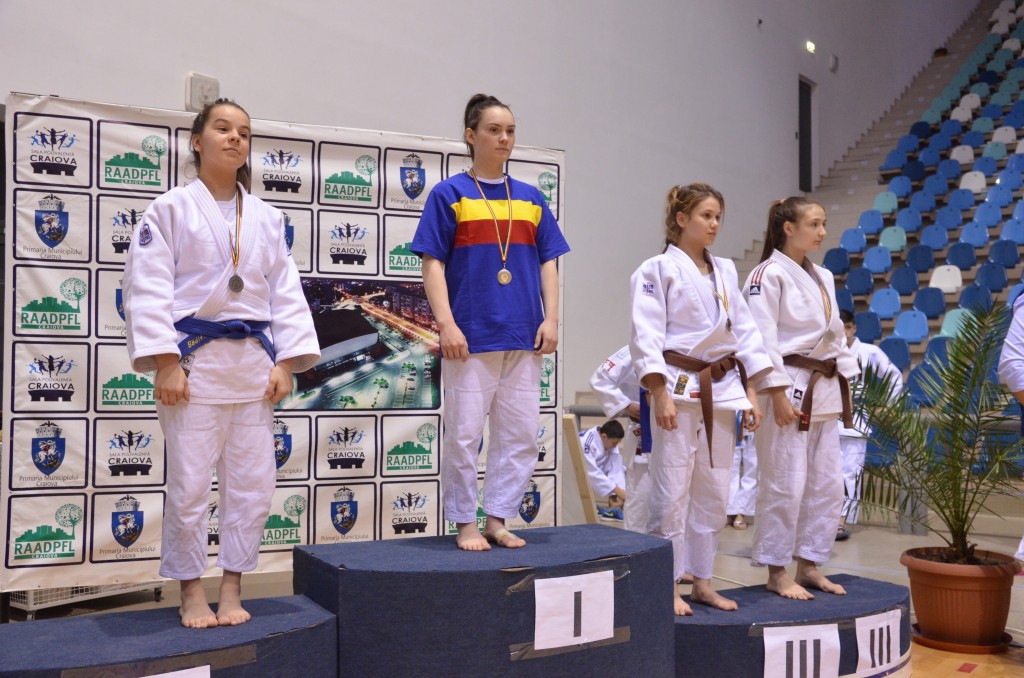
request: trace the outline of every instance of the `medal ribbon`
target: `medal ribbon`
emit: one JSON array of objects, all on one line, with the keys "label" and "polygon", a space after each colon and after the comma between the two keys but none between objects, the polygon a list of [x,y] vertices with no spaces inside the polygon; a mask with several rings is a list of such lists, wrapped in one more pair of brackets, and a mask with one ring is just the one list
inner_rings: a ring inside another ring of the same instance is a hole
[{"label": "medal ribbon", "polygon": [[496,214],[485,194],[482,187],[475,174],[475,170],[470,169],[470,173],[493,219],[496,231],[502,263],[502,269],[506,269],[506,262],[511,240],[512,218],[512,208],[509,184],[507,175],[503,176],[506,190],[508,210],[508,225],[505,243],[501,242],[500,229]]},{"label": "medal ribbon", "polygon": [[240,192],[236,192],[236,228],[234,241],[230,242],[232,261],[235,273],[237,274],[240,250],[239,246],[241,215],[242,208],[241,203],[241,197]]}]

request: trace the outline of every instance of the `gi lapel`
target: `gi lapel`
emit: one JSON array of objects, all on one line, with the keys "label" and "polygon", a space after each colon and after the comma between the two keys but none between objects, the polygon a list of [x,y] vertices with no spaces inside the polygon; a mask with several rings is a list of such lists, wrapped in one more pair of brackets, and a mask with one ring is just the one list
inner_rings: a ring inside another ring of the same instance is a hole
[{"label": "gi lapel", "polygon": [[[687,254],[675,246],[669,246],[667,253],[677,266],[679,271],[687,280],[691,288],[695,291],[703,306],[710,325],[714,327],[717,321],[725,322],[720,316],[717,299],[699,270]],[[717,270],[715,277],[719,277]]]}]

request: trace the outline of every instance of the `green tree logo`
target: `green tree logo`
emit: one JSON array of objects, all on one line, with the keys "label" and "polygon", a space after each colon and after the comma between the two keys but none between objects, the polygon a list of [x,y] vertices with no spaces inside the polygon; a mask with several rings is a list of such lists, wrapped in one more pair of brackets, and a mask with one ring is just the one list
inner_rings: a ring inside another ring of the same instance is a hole
[{"label": "green tree logo", "polygon": [[538,184],[542,190],[542,194],[545,200],[550,203],[552,199],[552,193],[557,185],[557,178],[555,174],[546,170],[538,176]]},{"label": "green tree logo", "polygon": [[159,136],[155,135],[151,135],[144,138],[141,145],[143,152],[151,158],[155,159],[158,169],[161,165],[161,157],[167,153],[168,147],[166,140]]},{"label": "green tree logo", "polygon": [[419,441],[426,443],[428,451],[432,451],[432,443],[437,437],[437,427],[431,423],[425,423],[419,427],[416,434]]},{"label": "green tree logo", "polygon": [[67,300],[75,302],[75,310],[80,312],[80,301],[87,293],[87,286],[85,282],[77,278],[68,278],[60,286],[59,290],[62,296]]},{"label": "green tree logo", "polygon": [[301,514],[306,512],[308,504],[305,498],[299,495],[291,495],[284,501],[284,510],[287,515],[294,517],[297,521],[299,526],[301,526]]},{"label": "green tree logo", "polygon": [[372,174],[376,172],[377,168],[377,161],[371,155],[360,155],[355,162],[355,167],[358,172],[367,176],[372,185]]},{"label": "green tree logo", "polygon": [[83,511],[81,507],[76,504],[69,503],[61,506],[54,515],[56,522],[63,527],[71,529],[71,537],[75,538],[75,529],[78,523],[82,521],[83,515]]}]

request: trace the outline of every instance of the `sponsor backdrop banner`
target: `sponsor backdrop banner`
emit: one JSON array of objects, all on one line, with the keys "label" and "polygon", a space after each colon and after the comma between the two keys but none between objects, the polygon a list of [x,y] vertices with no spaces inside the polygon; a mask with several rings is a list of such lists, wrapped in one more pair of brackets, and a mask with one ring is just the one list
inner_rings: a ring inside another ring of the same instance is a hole
[{"label": "sponsor backdrop banner", "polygon": [[[150,202],[159,194],[195,179],[187,148],[193,114],[12,93],[7,99],[6,138],[10,167],[6,207],[7,241],[4,332],[3,449],[0,457],[0,524],[5,533],[0,591],[157,581],[167,476],[166,449],[154,409],[153,374],[133,374],[127,357],[121,285],[126,252]],[[296,376],[295,390],[276,411],[273,455],[277,464],[277,485],[261,548],[260,571],[288,570],[294,545],[409,538],[455,533],[441,514],[442,399],[437,330],[421,283],[419,259],[408,249],[426,197],[438,181],[469,168],[464,145],[457,140],[256,120],[251,144],[252,192],[286,212],[286,237],[314,318],[323,357],[312,370]],[[558,525],[561,513],[560,362],[557,354],[544,357],[541,380],[541,426],[537,434],[538,464],[512,528]],[[537,186],[561,221],[564,153],[547,149],[517,148],[508,168],[512,176]],[[214,477],[208,512],[208,540],[211,566],[218,551],[219,501]],[[481,441],[480,473],[484,473],[487,439]]]}]

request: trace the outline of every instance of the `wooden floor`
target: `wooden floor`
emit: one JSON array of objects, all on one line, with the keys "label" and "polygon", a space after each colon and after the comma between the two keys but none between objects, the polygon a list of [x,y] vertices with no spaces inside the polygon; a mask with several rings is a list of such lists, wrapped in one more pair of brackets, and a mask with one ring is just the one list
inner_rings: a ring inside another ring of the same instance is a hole
[{"label": "wooden floor", "polygon": [[913,675],[925,677],[940,676],[953,676],[977,678],[1021,678],[1024,674],[1024,647],[1016,646],[1001,654],[991,655],[967,655],[941,651],[914,644],[911,649],[911,659]]}]

